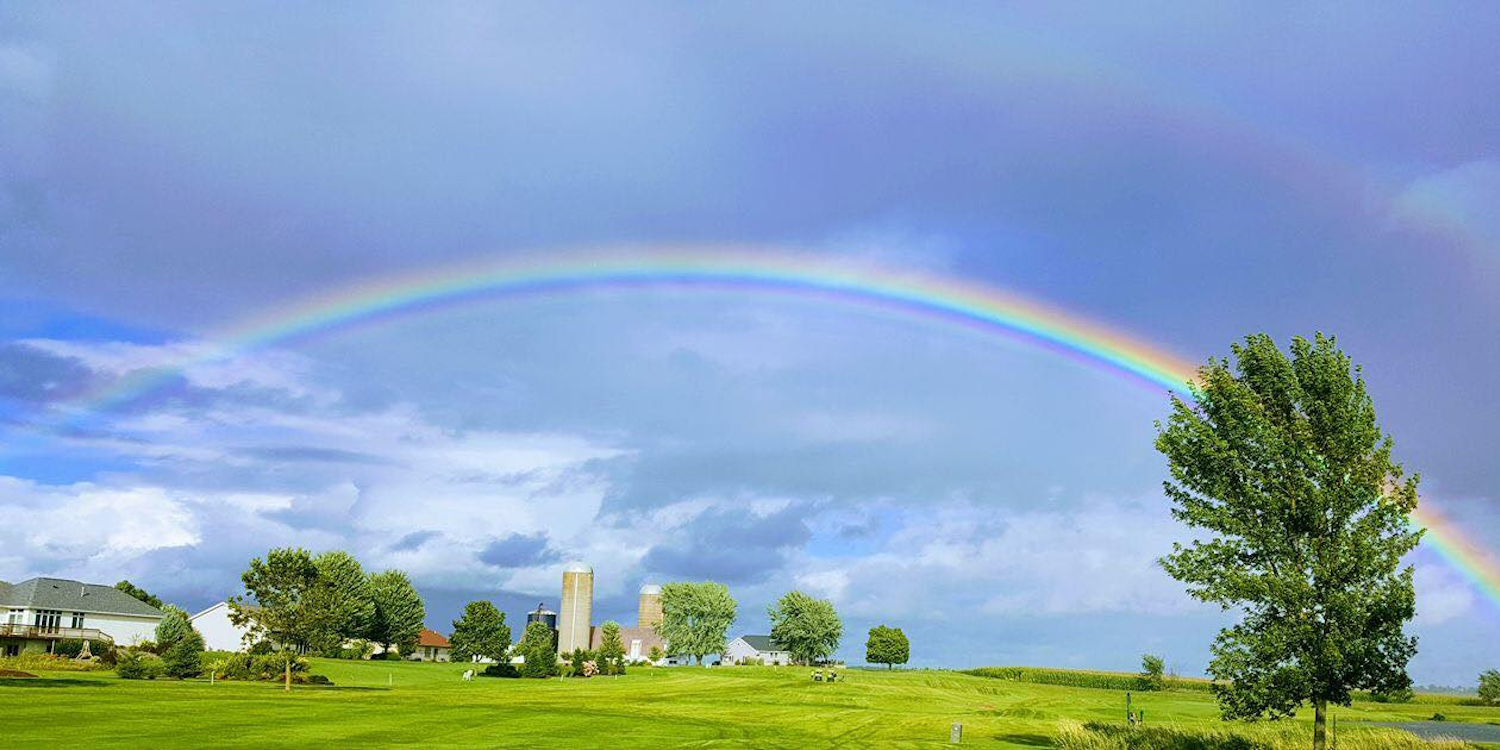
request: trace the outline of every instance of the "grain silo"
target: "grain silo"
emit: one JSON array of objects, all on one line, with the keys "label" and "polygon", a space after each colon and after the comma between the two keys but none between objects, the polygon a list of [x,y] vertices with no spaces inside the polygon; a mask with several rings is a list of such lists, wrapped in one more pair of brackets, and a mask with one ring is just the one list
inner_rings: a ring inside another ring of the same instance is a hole
[{"label": "grain silo", "polygon": [[563,572],[560,612],[558,623],[558,650],[561,655],[580,649],[586,649],[590,646],[593,583],[593,572],[591,566],[580,561],[568,563]]},{"label": "grain silo", "polygon": [[638,623],[638,628],[653,628],[661,623],[663,618],[663,613],[661,601],[661,587],[654,584],[642,585],[639,592]]},{"label": "grain silo", "polygon": [[543,603],[539,603],[537,609],[527,613],[526,622],[528,626],[533,622],[539,622],[546,626],[551,632],[552,636],[552,645],[555,650],[558,642],[558,617],[556,613],[550,610],[546,609]]}]

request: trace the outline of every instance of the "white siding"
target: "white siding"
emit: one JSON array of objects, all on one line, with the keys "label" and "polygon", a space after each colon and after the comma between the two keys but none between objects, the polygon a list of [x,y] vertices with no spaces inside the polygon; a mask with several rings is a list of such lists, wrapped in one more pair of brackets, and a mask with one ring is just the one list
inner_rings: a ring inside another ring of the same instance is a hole
[{"label": "white siding", "polygon": [[85,613],[82,627],[87,628],[95,628],[111,638],[117,646],[133,645],[141,642],[154,640],[156,627],[161,618],[153,617],[113,614],[101,614]]},{"label": "white siding", "polygon": [[221,602],[191,617],[190,620],[194,628],[204,637],[207,650],[230,651],[244,651],[248,646],[242,638],[248,632],[247,628],[235,626],[229,619],[229,609],[227,603]]}]

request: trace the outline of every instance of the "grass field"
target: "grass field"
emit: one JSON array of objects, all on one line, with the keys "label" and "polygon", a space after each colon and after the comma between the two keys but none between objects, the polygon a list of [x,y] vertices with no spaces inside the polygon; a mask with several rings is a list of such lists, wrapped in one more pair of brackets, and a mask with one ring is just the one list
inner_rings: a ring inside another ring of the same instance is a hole
[{"label": "grass field", "polygon": [[[1016,682],[943,671],[849,671],[847,683],[812,683],[802,668],[638,669],[623,677],[540,681],[484,678],[461,682],[462,665],[315,660],[314,671],[332,678],[335,687],[300,686],[288,695],[277,684],[164,680],[127,682],[111,672],[47,672],[34,679],[0,679],[0,708],[7,744],[19,747],[65,742],[72,746],[232,747],[421,745],[483,747],[523,746],[641,748],[682,747],[828,748],[945,746],[951,722],[964,723],[964,745],[998,748],[1047,747],[1066,720],[1123,723],[1123,691]],[[1199,691],[1135,694],[1135,706],[1144,709],[1148,725],[1156,727],[1235,729],[1218,721],[1212,697]],[[1360,703],[1337,711],[1341,738],[1358,736],[1355,720],[1404,721],[1430,718],[1434,705]],[[1440,708],[1452,721],[1500,723],[1500,709],[1446,704]]]}]

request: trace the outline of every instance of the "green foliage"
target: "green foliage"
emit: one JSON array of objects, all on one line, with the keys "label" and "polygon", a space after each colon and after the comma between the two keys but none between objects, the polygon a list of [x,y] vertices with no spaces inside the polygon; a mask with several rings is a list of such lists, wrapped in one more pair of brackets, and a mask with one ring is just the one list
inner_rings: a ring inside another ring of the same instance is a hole
[{"label": "green foliage", "polygon": [[1480,674],[1478,680],[1478,696],[1483,703],[1491,705],[1500,705],[1500,670],[1490,669]]},{"label": "green foliage", "polygon": [[258,640],[247,649],[248,653],[255,655],[263,655],[273,653],[275,649],[274,645],[269,640]]},{"label": "green foliage", "polygon": [[487,665],[480,674],[488,677],[517,678],[522,676],[515,666],[507,662],[500,662],[493,664]]},{"label": "green foliage", "polygon": [[577,677],[583,677],[588,676],[585,671],[585,662],[597,661],[595,652],[585,649],[577,649],[566,656],[571,669],[570,676]]},{"label": "green foliage", "polygon": [[1411,686],[1405,668],[1417,645],[1402,629],[1415,612],[1411,567],[1400,562],[1421,537],[1408,521],[1417,504],[1417,477],[1406,478],[1391,457],[1393,441],[1381,431],[1363,380],[1333,339],[1319,335],[1312,341],[1294,338],[1289,359],[1267,335],[1254,335],[1234,347],[1235,369],[1225,360],[1212,361],[1200,369],[1192,404],[1174,397],[1167,426],[1158,425],[1157,447],[1169,460],[1171,479],[1164,484],[1176,518],[1191,528],[1198,541],[1176,546],[1161,564],[1198,599],[1245,613],[1240,622],[1218,634],[1209,670],[1225,718],[1283,717],[1310,701],[1321,729],[1326,703],[1349,705],[1352,690],[1396,691]]},{"label": "green foliage", "polygon": [[349,660],[361,660],[369,658],[373,653],[373,644],[363,639],[353,639],[347,645],[340,648],[333,654],[333,658]]},{"label": "green foliage", "polygon": [[[246,653],[229,653],[209,660],[206,670],[213,673],[216,679],[225,680],[258,681],[275,681],[283,679],[287,664],[287,655],[279,653],[255,655]],[[309,682],[309,661],[302,657],[292,657],[291,662],[292,681],[296,683]]]},{"label": "green foliage", "polygon": [[1414,701],[1415,695],[1413,690],[1409,688],[1405,688],[1392,691],[1371,691],[1368,696],[1371,701],[1378,703],[1408,703]]},{"label": "green foliage", "polygon": [[127,580],[121,580],[113,587],[151,606],[159,609],[163,607],[163,602],[158,598],[150,594],[144,590],[136,586]]},{"label": "green foliage", "polygon": [[1145,653],[1142,657],[1142,670],[1138,676],[1138,689],[1145,691],[1159,691],[1165,688],[1164,672],[1164,661],[1161,657]]},{"label": "green foliage", "polygon": [[668,643],[672,653],[693,656],[700,665],[704,656],[723,652],[726,645],[726,632],[736,619],[737,604],[725,585],[714,582],[691,583],[680,582],[663,585],[661,597],[663,620],[655,629]]},{"label": "green foliage", "polygon": [[165,673],[165,667],[162,659],[156,655],[146,651],[134,649],[129,649],[118,657],[115,671],[120,678],[136,680],[143,679],[154,679]]},{"label": "green foliage", "polygon": [[523,632],[523,636],[516,648],[524,660],[521,671],[522,676],[536,678],[555,676],[558,672],[556,647],[553,642],[553,631],[544,623],[531,621]]},{"label": "green foliage", "polygon": [[909,641],[901,628],[891,628],[881,624],[870,629],[866,645],[866,662],[874,664],[886,664],[890,669],[892,665],[907,663],[909,659]]},{"label": "green foliage", "polygon": [[364,635],[369,631],[375,610],[369,587],[369,579],[354,556],[342,551],[328,551],[313,557],[316,574],[315,582],[306,594],[307,610],[311,618],[307,646],[315,651],[337,653],[346,640]]},{"label": "green foliage", "polygon": [[193,631],[188,614],[180,608],[167,603],[160,608],[166,613],[155,629],[155,652],[163,654],[183,638]]},{"label": "green foliage", "polygon": [[505,620],[505,615],[489,601],[475,601],[467,604],[461,618],[453,623],[453,633],[449,640],[451,647],[450,658],[456,662],[467,662],[479,657],[491,659],[497,662],[504,662],[508,658],[511,644],[511,631]]},{"label": "green foliage", "polygon": [[202,672],[202,655],[204,651],[204,643],[202,635],[190,627],[186,635],[179,637],[163,654],[163,663],[165,674],[179,679],[199,676]]},{"label": "green foliage", "polygon": [[285,646],[304,647],[319,639],[320,618],[311,609],[313,602],[311,595],[317,584],[318,569],[310,553],[300,548],[277,548],[269,551],[264,560],[255,557],[241,578],[249,597],[233,597],[229,599],[230,619],[234,624],[249,628],[254,637],[267,638]]},{"label": "green foliage", "polygon": [[785,594],[774,607],[768,608],[767,614],[771,624],[771,637],[799,663],[808,664],[828,657],[837,650],[842,634],[842,625],[831,602],[827,600],[815,598],[801,591],[792,591]]},{"label": "green foliage", "polygon": [[598,651],[598,657],[602,674],[609,675],[620,675],[625,673],[625,649],[621,635],[619,623],[611,620],[605,622],[602,626],[600,647]]},{"label": "green foliage", "polygon": [[652,645],[648,652],[648,659],[653,662],[658,662],[665,658],[666,654],[661,647],[657,645]]},{"label": "green foliage", "polygon": [[[1122,673],[1025,667],[983,667],[963,671],[968,675],[1027,683],[1126,691],[1139,689],[1139,675]],[[1167,689],[1206,692],[1211,689],[1211,683],[1202,680],[1164,679],[1164,685]]]},{"label": "green foliage", "polygon": [[38,670],[51,671],[81,672],[107,670],[115,663],[113,659],[107,663],[103,660],[79,660],[58,654],[36,653],[23,653],[12,657],[0,657],[0,669],[19,671],[34,671]]},{"label": "green foliage", "polygon": [[412,653],[425,620],[425,608],[421,598],[405,573],[398,570],[388,570],[370,576],[368,589],[373,603],[373,612],[368,638],[389,648],[393,646],[403,655]]},{"label": "green foliage", "polygon": [[[1300,750],[1307,745],[1309,732],[1305,727],[1292,725],[1248,725],[1186,728],[1175,726],[1155,726],[1135,727],[1099,722],[1080,723],[1069,721],[1062,723],[1052,741],[1052,746],[1064,750]],[[1427,741],[1403,731],[1367,729],[1356,733],[1339,733],[1339,750],[1460,750],[1467,747],[1465,743],[1449,740]]]}]

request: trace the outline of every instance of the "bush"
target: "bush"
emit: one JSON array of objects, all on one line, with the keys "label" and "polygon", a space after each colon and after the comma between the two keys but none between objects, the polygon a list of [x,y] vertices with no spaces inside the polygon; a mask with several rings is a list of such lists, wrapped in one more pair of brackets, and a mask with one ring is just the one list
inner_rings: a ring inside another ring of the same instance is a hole
[{"label": "bush", "polygon": [[185,635],[181,636],[166,652],[163,656],[165,674],[179,679],[196,677],[202,674],[202,655],[204,651],[204,642],[202,636],[194,629],[190,628]]},{"label": "bush", "polygon": [[154,679],[165,673],[164,661],[158,656],[145,650],[131,649],[118,657],[115,670],[120,678],[137,680],[142,679]]},{"label": "bush", "polygon": [[[585,677],[592,676],[586,665],[590,662],[596,662],[596,656],[594,652],[584,649],[577,649],[569,655],[569,659],[571,670],[570,675],[576,677]],[[597,664],[594,668],[594,673],[597,673]]]},{"label": "bush", "polygon": [[362,639],[352,640],[348,645],[335,650],[328,657],[348,660],[359,660],[371,658],[375,647],[367,641]]},{"label": "bush", "polygon": [[53,654],[39,653],[25,653],[18,656],[0,658],[0,668],[22,671],[67,671],[76,672],[103,670],[111,668],[95,660],[79,660]]},{"label": "bush", "polygon": [[263,655],[275,652],[275,648],[269,641],[261,640],[250,646],[247,652],[252,655]]},{"label": "bush", "polygon": [[516,678],[520,677],[520,673],[515,666],[509,663],[496,663],[488,665],[480,674],[483,676],[507,678]]},{"label": "bush", "polygon": [[[283,679],[286,662],[285,657],[280,653],[263,654],[233,653],[211,661],[210,670],[218,680],[273,681]],[[291,669],[293,682],[301,683],[311,681],[311,676],[307,674],[309,663],[307,659],[299,656],[293,656]]]},{"label": "bush", "polygon": [[184,610],[172,605],[164,605],[165,616],[159,622],[155,630],[155,638],[159,649],[152,649],[164,654],[179,641],[193,631],[188,615]]}]

